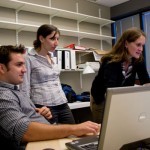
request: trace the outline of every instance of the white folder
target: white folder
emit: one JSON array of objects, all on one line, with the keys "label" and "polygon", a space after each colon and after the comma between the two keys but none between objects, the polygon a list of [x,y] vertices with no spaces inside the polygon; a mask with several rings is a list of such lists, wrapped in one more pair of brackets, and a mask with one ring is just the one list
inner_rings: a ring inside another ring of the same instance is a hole
[{"label": "white folder", "polygon": [[62,53],[62,69],[70,69],[70,51],[63,50]]},{"label": "white folder", "polygon": [[57,60],[58,68],[61,69],[62,69],[62,51],[61,50],[57,50]]},{"label": "white folder", "polygon": [[76,55],[75,50],[70,50],[70,69],[71,69],[75,70],[76,68]]}]

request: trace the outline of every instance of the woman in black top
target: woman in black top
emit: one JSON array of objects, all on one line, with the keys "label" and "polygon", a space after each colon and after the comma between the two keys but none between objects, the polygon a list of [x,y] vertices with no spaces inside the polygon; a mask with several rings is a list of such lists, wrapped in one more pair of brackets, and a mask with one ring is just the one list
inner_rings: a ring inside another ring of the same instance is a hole
[{"label": "woman in black top", "polygon": [[141,85],[145,84],[150,82],[149,76],[144,62],[142,54],[146,36],[145,35],[140,29],[135,28],[131,28],[127,30],[126,30],[121,37],[114,46],[110,52],[105,55],[101,58],[101,65],[98,74],[95,78],[92,84],[91,91],[91,108],[93,116],[94,121],[98,123],[102,122],[105,99],[106,88],[110,87],[117,87],[130,86],[134,86],[136,77],[136,73],[137,75]]}]

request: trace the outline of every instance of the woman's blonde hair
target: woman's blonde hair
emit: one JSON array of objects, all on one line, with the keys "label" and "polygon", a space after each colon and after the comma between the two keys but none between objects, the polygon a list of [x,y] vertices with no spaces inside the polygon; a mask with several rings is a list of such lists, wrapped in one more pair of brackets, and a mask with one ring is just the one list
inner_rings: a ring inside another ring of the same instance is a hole
[{"label": "woman's blonde hair", "polygon": [[[135,41],[141,36],[142,36],[146,37],[145,33],[141,30],[135,27],[134,27],[127,29],[122,35],[115,45],[113,46],[112,50],[105,55],[101,58],[101,62],[105,61],[107,59],[111,60],[108,62],[117,62],[124,61],[128,60],[128,51],[126,47],[125,46],[126,41],[130,43]],[[143,58],[142,54],[138,60],[135,61],[141,61]]]}]

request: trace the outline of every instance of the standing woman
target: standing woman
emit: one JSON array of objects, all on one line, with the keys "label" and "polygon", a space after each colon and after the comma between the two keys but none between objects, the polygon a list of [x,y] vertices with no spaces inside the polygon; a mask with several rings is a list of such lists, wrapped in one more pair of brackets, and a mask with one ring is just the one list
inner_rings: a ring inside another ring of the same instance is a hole
[{"label": "standing woman", "polygon": [[106,89],[110,87],[134,86],[136,77],[137,74],[141,85],[145,84],[150,82],[149,76],[144,62],[142,54],[146,36],[145,35],[140,29],[135,28],[131,28],[127,30],[126,30],[121,37],[114,46],[110,52],[105,55],[101,58],[101,65],[98,74],[95,78],[92,84],[91,91],[91,108],[93,116],[94,121],[98,123],[102,123],[105,100]]},{"label": "standing woman", "polygon": [[60,71],[57,66],[52,59],[51,54],[50,52],[54,52],[56,47],[58,46],[60,33],[56,26],[45,24],[41,26],[40,26],[38,30],[37,31],[37,35],[36,39],[33,43],[34,47],[33,49],[27,52],[26,58],[26,62],[27,72],[25,75],[23,84],[20,86],[21,90],[29,96],[35,105],[36,107],[40,108],[43,106],[47,106],[51,111],[53,116],[53,120],[50,121],[53,123],[70,124],[74,124],[75,122],[69,106],[68,106],[66,97],[62,89],[59,76],[60,76]]}]

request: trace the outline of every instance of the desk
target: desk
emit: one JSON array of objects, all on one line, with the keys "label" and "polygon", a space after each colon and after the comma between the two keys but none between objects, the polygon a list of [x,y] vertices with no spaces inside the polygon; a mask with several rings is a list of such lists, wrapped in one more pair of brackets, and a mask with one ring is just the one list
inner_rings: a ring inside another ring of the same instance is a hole
[{"label": "desk", "polygon": [[46,148],[53,148],[55,150],[67,150],[67,146],[66,148],[65,143],[70,142],[75,139],[76,139],[78,138],[74,138],[70,137],[72,138],[66,138],[54,140],[41,141],[35,142],[31,142],[27,144],[26,149],[27,150],[42,150]]},{"label": "desk", "polygon": [[[76,138],[71,137],[69,138],[65,138],[56,140],[40,141],[36,142],[32,142],[28,143],[27,148],[26,146],[26,150],[43,150],[45,148],[52,148],[56,150],[67,150],[66,146],[65,145],[66,142],[69,142],[75,139],[78,139]],[[69,106],[72,111],[73,114],[75,119],[76,123],[79,123],[87,120],[91,120],[90,103],[91,102],[76,102],[72,103],[68,103]]]},{"label": "desk", "polygon": [[[31,142],[27,144],[26,150],[43,150],[45,148],[53,148],[55,150],[67,150],[67,146],[66,148],[65,143],[70,142],[73,140],[78,139],[74,137],[68,137],[70,138],[66,138],[54,140],[41,141],[35,142]],[[90,102],[76,102],[72,103],[68,103],[69,106],[72,111],[76,121],[78,123],[88,120],[92,120],[91,119]]]}]

